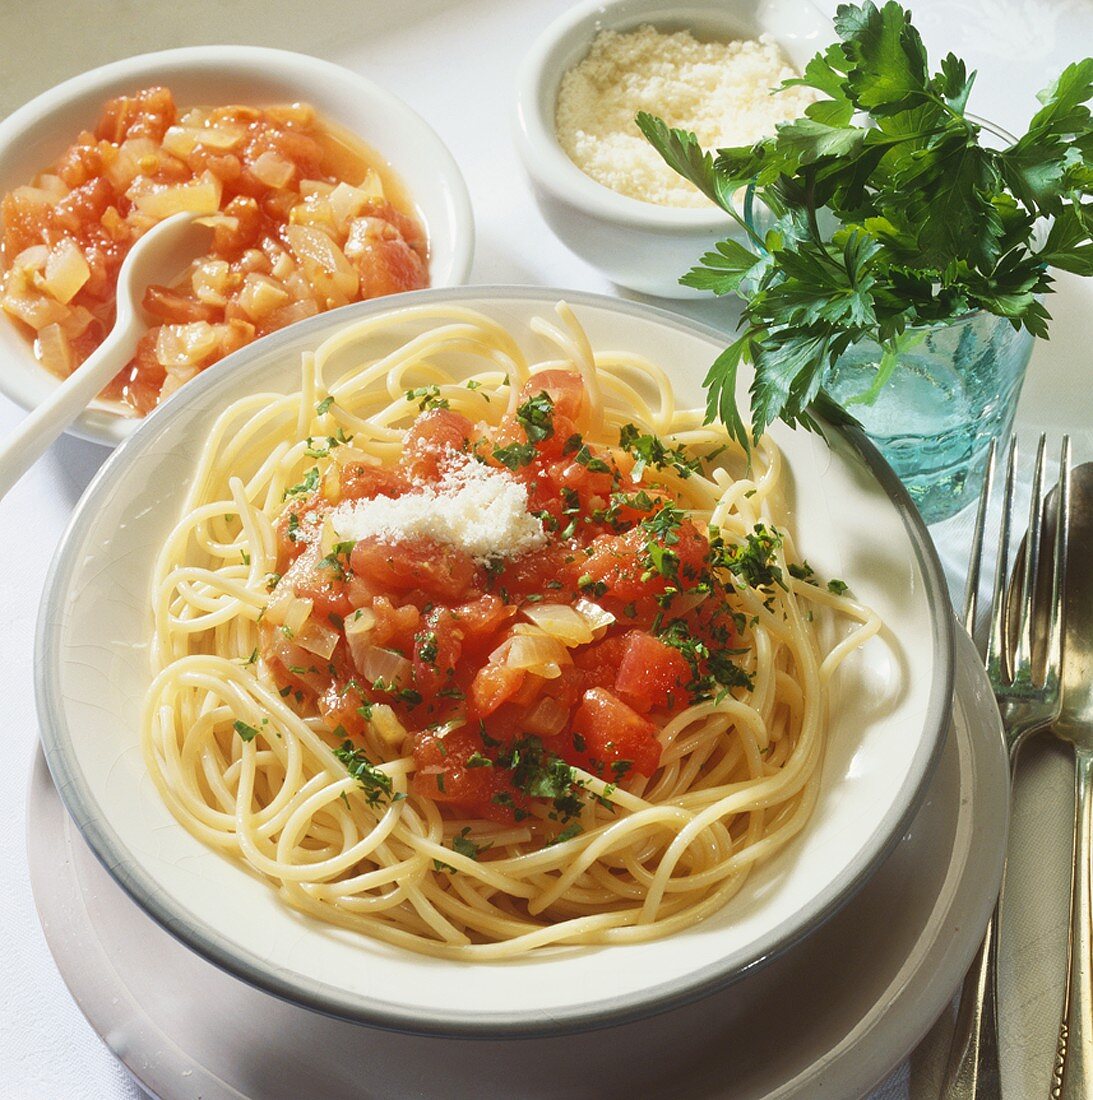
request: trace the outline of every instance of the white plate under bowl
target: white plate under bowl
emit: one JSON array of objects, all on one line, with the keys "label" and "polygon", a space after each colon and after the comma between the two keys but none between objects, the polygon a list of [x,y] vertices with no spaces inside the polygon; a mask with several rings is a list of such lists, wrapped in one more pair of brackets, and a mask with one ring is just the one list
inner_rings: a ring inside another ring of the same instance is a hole
[{"label": "white plate under bowl", "polygon": [[[777,960],[705,1000],[647,1020],[591,1034],[519,1041],[453,1040],[401,1035],[330,1019],[277,1000],[225,974],[163,932],[111,881],[65,813],[39,755],[28,802],[29,875],[47,941],[65,981],[92,1026],[144,1087],[165,1100],[287,1100],[320,1095],[326,1100],[355,1100],[363,1095],[477,1100],[484,1096],[520,1096],[522,1100],[593,1097],[601,1100],[672,1097],[694,1100],[856,1098],[887,1075],[919,1041],[948,1001],[976,949],[998,888],[1004,856],[1009,783],[997,711],[974,646],[958,638],[954,716],[941,760],[912,825],[867,885],[841,912]],[[944,1055],[946,1035],[939,1029],[936,1053]]]},{"label": "white plate under bowl", "polygon": [[[429,240],[429,274],[432,287],[461,286],[468,278],[473,257],[474,235],[473,216],[466,187],[456,162],[431,127],[400,99],[370,80],[343,67],[305,54],[244,45],[219,45],[175,49],[127,58],[73,77],[32,100],[0,122],[0,195],[28,181],[56,160],[82,131],[93,128],[108,99],[152,85],[166,85],[179,106],[233,104],[264,106],[304,101],[316,108],[320,115],[359,137],[391,168],[414,206]],[[27,410],[41,403],[60,383],[33,358],[30,342],[11,318],[0,310],[0,391]],[[88,408],[67,431],[95,443],[114,446],[133,432],[140,420],[121,416],[104,405]]]},{"label": "white plate under bowl", "polygon": [[[916,808],[942,744],[952,690],[952,615],[932,544],[900,485],[866,442],[836,432],[829,437],[778,429],[798,550],[822,576],[843,578],[886,622],[885,633],[852,656],[839,676],[818,804],[804,833],[755,874],[729,904],[702,924],[670,937],[639,945],[551,949],[514,962],[469,964],[428,958],[315,922],[285,907],[268,886],[190,836],[170,815],[144,771],[138,740],[138,712],[148,684],[149,586],[153,560],[176,514],[212,418],[229,402],[244,393],[294,388],[300,355],[351,318],[370,317],[405,304],[448,303],[480,309],[515,333],[531,361],[553,353],[527,329],[532,317],[549,313],[560,296],[568,298],[595,348],[640,352],[668,369],[681,403],[699,403],[703,373],[723,345],[724,335],[651,308],[603,297],[532,288],[498,288],[422,292],[314,318],[270,337],[203,373],[145,423],[105,465],[79,504],[47,581],[36,643],[37,702],[47,760],[68,810],[103,863],[136,901],[173,933],[219,965],[268,991],[331,1015],[390,1028],[449,1035],[529,1035],[603,1026],[665,1010],[709,993],[790,946],[858,890],[900,837]],[[416,330],[404,322],[362,355],[388,350]]]}]

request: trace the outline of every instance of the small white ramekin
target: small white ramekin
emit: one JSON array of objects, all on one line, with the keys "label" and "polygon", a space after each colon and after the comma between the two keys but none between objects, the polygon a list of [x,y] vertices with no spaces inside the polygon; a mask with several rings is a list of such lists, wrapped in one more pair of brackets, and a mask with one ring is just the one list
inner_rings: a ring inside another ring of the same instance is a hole
[{"label": "small white ramekin", "polygon": [[722,210],[665,207],[624,196],[591,179],[569,159],[555,135],[555,115],[558,90],[563,75],[586,56],[594,37],[602,30],[628,31],[649,24],[663,31],[690,30],[700,39],[738,39],[770,34],[792,64],[800,70],[816,51],[835,37],[830,19],[808,0],[626,0],[587,0],[571,9],[548,27],[533,45],[518,75],[516,107],[516,143],[544,218],[566,247],[618,284],[648,294],[682,299],[698,293],[679,285],[678,279],[716,240],[744,234]]},{"label": "small white ramekin", "polygon": [[[309,56],[281,50],[237,45],[219,45],[177,49],[131,57],[76,76],[35,98],[0,122],[0,195],[28,181],[56,160],[84,129],[93,128],[107,100],[155,84],[170,88],[179,106],[243,103],[255,107],[306,101],[326,118],[361,138],[394,169],[425,228],[430,248],[430,285],[439,288],[465,284],[473,260],[474,224],[468,193],[458,165],[434,131],[405,103],[371,81],[343,67]],[[59,382],[33,358],[30,342],[11,319],[0,313],[0,392],[28,410],[41,402]],[[68,430],[73,434],[111,447],[129,435],[139,422],[92,405]]]}]

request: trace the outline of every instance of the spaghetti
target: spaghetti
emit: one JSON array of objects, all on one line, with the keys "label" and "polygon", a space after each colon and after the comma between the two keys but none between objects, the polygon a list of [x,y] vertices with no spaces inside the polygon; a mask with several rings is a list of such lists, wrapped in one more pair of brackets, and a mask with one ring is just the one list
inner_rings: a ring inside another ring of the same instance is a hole
[{"label": "spaghetti", "polygon": [[669,934],[708,917],[805,826],[817,798],[829,683],[842,659],[879,629],[879,620],[840,587],[817,584],[781,522],[783,465],[774,443],[761,439],[749,467],[720,426],[704,424],[701,411],[677,409],[668,378],[658,366],[630,352],[594,353],[568,307],[559,305],[562,328],[539,318],[532,327],[557,349],[554,359],[530,365],[508,331],[480,313],[449,306],[410,307],[347,326],[306,357],[298,392],[240,398],[218,418],[201,453],[180,519],[161,550],[154,577],[154,678],[143,713],[146,764],[165,803],[190,833],[274,884],[287,904],[318,918],[415,951],[463,959],[503,959],[552,944],[630,943]]}]

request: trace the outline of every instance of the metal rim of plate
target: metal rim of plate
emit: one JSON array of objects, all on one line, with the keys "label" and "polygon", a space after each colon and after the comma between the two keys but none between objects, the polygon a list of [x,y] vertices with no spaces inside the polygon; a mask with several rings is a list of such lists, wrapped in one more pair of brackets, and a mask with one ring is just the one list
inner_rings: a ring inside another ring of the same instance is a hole
[{"label": "metal rim of plate", "polygon": [[[902,519],[920,569],[932,620],[929,643],[938,655],[938,674],[931,686],[922,737],[905,782],[875,835],[881,837],[783,926],[776,927],[749,948],[747,957],[728,956],[700,980],[690,976],[626,997],[609,997],[544,1015],[528,1013],[503,1017],[481,1012],[423,1014],[392,1003],[363,998],[311,980],[289,976],[243,951],[209,926],[194,923],[185,908],[159,890],[149,876],[128,857],[125,846],[104,818],[73,755],[58,684],[45,673],[59,662],[61,607],[75,563],[70,548],[78,544],[129,451],[155,439],[160,429],[187,406],[183,400],[157,410],[108,458],[81,498],[60,541],[45,582],[35,641],[36,701],[46,759],[61,798],[86,841],[115,881],[166,930],[230,973],[274,995],[329,1016],[404,1032],[456,1037],[530,1037],[562,1034],[644,1018],[699,1000],[777,958],[847,903],[893,850],[919,808],[942,749],[953,696],[954,670],[954,621],[942,567],[929,533],[902,483],[859,428],[828,425],[828,430],[843,437],[863,462]],[[347,323],[410,305],[446,303],[472,297],[478,300],[560,300],[652,320],[677,331],[722,343],[725,333],[667,310],[604,295],[547,287],[498,285],[416,291],[350,306],[297,323],[265,339],[267,356],[279,345],[328,326],[335,313]],[[212,387],[248,353],[245,347],[189,381],[186,392],[195,399]]]}]

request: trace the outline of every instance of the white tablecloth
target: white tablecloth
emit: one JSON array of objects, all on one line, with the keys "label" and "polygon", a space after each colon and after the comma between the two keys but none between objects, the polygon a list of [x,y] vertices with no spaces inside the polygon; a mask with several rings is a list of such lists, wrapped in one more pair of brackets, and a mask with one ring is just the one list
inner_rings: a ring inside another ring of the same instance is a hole
[{"label": "white tablecloth", "polygon": [[[188,0],[38,1],[32,4],[0,4],[0,115],[68,76],[123,56],[177,46],[235,40],[314,53],[366,74],[404,98],[437,129],[464,170],[477,218],[478,244],[472,282],[533,283],[611,293],[618,291],[555,240],[537,212],[510,143],[512,78],[524,49],[541,28],[568,6],[566,0],[402,0],[395,4],[372,0]],[[22,1100],[126,1100],[141,1095],[80,1015],[53,965],[38,925],[27,879],[24,820],[26,783],[36,741],[32,649],[34,623],[46,569],[71,509],[107,452],[93,445],[64,437],[0,505],[0,681],[5,687],[6,762],[0,773],[0,920],[7,946],[0,954],[0,1094]],[[1088,0],[918,0],[913,9],[936,58],[950,47],[980,70],[972,109],[1014,131],[1035,109],[1034,93],[1065,64],[1093,48],[1093,4]],[[1086,343],[1093,289],[1063,274],[1049,306],[1055,317],[1052,340],[1037,347],[1018,415],[1022,439],[1042,429],[1073,432],[1079,459],[1093,459],[1093,371]],[[1067,760],[1051,748],[1029,754],[1019,795],[1012,877],[1017,880],[1059,888],[1068,864]],[[1025,990],[1059,984],[1065,911],[1016,904],[1010,937],[1014,957],[1003,976]],[[1010,1058],[1041,1061],[1050,1045],[1051,1013],[1030,994],[1003,1012]],[[900,1068],[874,1095],[876,1100],[930,1097],[935,1065],[927,1053]],[[959,583],[971,531],[966,515],[934,529],[954,586]],[[689,304],[685,311],[710,323],[727,323],[726,307],[713,301]],[[11,429],[22,413],[0,397],[0,433]]]}]

